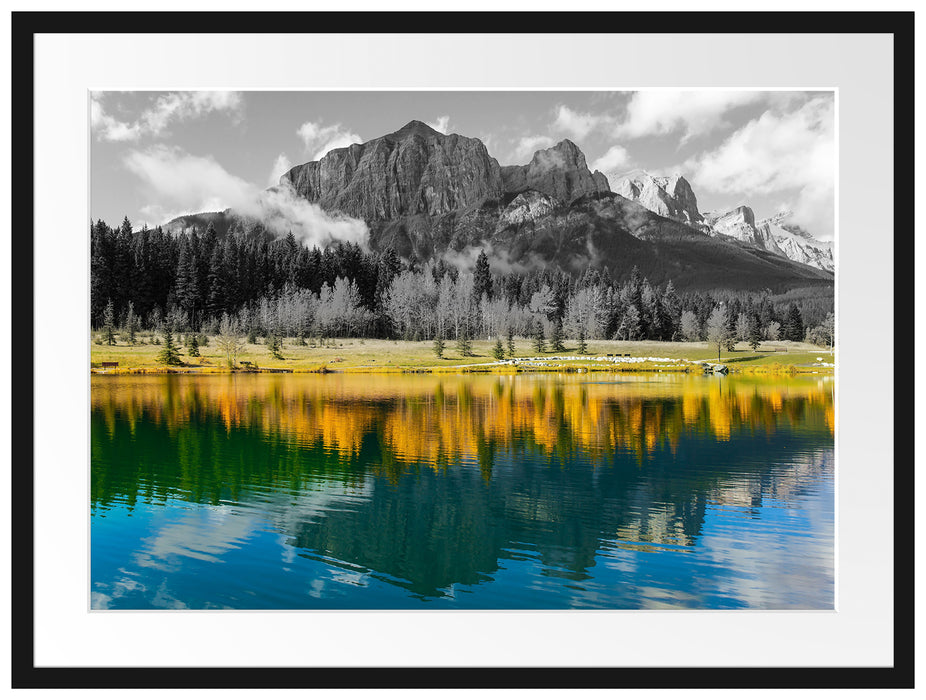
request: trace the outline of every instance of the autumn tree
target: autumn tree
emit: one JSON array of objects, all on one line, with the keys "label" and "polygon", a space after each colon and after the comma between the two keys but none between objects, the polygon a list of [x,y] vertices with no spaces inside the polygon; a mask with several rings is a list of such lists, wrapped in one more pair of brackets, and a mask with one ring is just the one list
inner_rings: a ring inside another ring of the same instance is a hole
[{"label": "autumn tree", "polygon": [[219,332],[216,338],[216,342],[221,351],[225,354],[227,361],[229,367],[234,367],[237,362],[237,358],[244,346],[240,336],[240,330],[237,322],[226,313],[222,317],[219,328]]},{"label": "autumn tree", "polygon": [[700,327],[697,316],[693,311],[687,310],[682,313],[680,323],[681,334],[689,341],[696,341],[700,339]]},{"label": "autumn tree", "polygon": [[720,353],[726,342],[728,336],[726,312],[723,306],[716,306],[707,320],[706,327],[706,333],[708,342],[712,345],[716,345],[718,354],[718,362],[720,362]]}]

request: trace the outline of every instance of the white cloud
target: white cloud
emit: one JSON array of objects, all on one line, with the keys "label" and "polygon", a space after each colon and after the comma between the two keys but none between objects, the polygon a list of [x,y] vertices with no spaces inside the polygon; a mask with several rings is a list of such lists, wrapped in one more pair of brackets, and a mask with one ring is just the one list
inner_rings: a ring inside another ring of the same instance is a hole
[{"label": "white cloud", "polygon": [[530,160],[534,153],[538,150],[545,149],[554,145],[554,141],[551,137],[543,135],[532,135],[520,138],[515,145],[512,156],[514,162],[520,164]]},{"label": "white cloud", "polygon": [[281,176],[292,168],[292,164],[291,162],[285,153],[280,153],[274,161],[268,180],[268,186],[274,186],[278,184]]},{"label": "white cloud", "polygon": [[665,134],[676,131],[682,131],[682,142],[729,125],[723,117],[730,109],[767,99],[771,93],[738,91],[734,92],[714,91],[646,91],[633,93],[627,107],[627,112],[622,122],[616,126],[615,135],[619,137],[637,138],[642,136]]},{"label": "white cloud", "polygon": [[335,240],[366,244],[369,232],[364,222],[344,216],[326,214],[320,207],[298,196],[288,187],[263,192],[257,186],[229,173],[211,157],[191,155],[180,149],[160,145],[143,150],[132,150],[124,158],[124,165],[138,177],[145,193],[152,203],[141,209],[143,215],[152,217],[149,226],[164,223],[181,214],[233,209],[240,214],[258,219],[277,234],[284,235],[291,230],[297,238],[311,245],[323,246]]},{"label": "white cloud", "polygon": [[606,128],[613,123],[613,117],[606,114],[595,114],[578,112],[564,105],[560,105],[557,109],[552,128],[559,132],[563,132],[577,139],[583,139],[594,130],[601,128]]},{"label": "white cloud", "polygon": [[159,96],[152,105],[141,114],[137,121],[122,121],[106,111],[103,105],[104,93],[96,92],[91,95],[91,127],[99,140],[114,141],[135,141],[144,136],[158,136],[165,132],[171,123],[202,117],[213,112],[227,112],[233,115],[239,115],[243,103],[240,93],[223,91],[201,91],[197,92],[177,92]]},{"label": "white cloud", "polygon": [[319,160],[330,151],[339,148],[362,142],[361,137],[338,124],[323,126],[321,122],[315,122],[307,121],[298,128],[297,133],[303,141],[306,153],[312,153],[311,160],[315,161]]},{"label": "white cloud", "polygon": [[794,111],[782,114],[770,110],[748,123],[729,137],[716,149],[692,159],[686,165],[696,185],[719,193],[751,195],[777,195],[786,190],[798,191],[792,207],[797,220],[815,235],[825,238],[832,237],[834,192],[835,142],[834,127],[834,104],[830,97],[821,97],[810,100]]},{"label": "white cloud", "polygon": [[449,115],[443,115],[436,118],[435,122],[426,122],[427,125],[433,129],[443,134],[449,133]]},{"label": "white cloud", "polygon": [[255,188],[244,180],[229,173],[212,158],[191,155],[179,149],[160,145],[143,150],[132,150],[124,158],[125,166],[141,180],[144,191],[154,199],[162,210],[180,210],[188,212],[217,211],[240,204],[253,196]]},{"label": "white cloud", "polygon": [[591,171],[598,170],[606,174],[621,171],[625,171],[631,166],[631,159],[626,148],[619,145],[615,145],[608,149],[608,151],[591,164]]}]

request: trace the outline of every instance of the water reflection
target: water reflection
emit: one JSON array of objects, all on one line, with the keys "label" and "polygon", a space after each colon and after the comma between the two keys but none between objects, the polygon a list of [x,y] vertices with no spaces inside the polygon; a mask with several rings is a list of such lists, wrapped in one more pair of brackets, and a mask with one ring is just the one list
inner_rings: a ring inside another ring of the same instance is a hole
[{"label": "water reflection", "polygon": [[832,603],[832,380],[816,378],[767,381],[660,375],[605,381],[579,376],[259,376],[93,377],[91,418],[94,593],[101,606],[147,607],[168,600],[195,607],[408,607],[449,604],[477,607],[656,607],[830,607]]}]

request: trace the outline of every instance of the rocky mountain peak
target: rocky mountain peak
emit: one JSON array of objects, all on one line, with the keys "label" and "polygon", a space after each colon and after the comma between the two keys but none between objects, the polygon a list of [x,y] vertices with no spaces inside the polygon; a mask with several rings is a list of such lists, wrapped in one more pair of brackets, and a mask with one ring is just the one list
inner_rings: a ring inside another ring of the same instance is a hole
[{"label": "rocky mountain peak", "polygon": [[396,131],[381,138],[392,141],[401,141],[416,137],[429,138],[443,138],[445,135],[426,124],[417,120],[412,120]]},{"label": "rocky mountain peak", "polygon": [[721,229],[725,227],[732,227],[742,225],[753,228],[755,227],[755,216],[753,211],[749,206],[741,205],[730,210],[707,212],[704,216],[707,223],[716,228]]},{"label": "rocky mountain peak", "polygon": [[702,223],[703,217],[698,210],[697,199],[688,181],[679,172],[669,176],[655,176],[643,170],[634,170],[617,177],[615,184],[615,192],[628,199],[638,202],[648,209],[664,217],[695,226]]},{"label": "rocky mountain peak", "polygon": [[564,203],[569,203],[583,196],[611,193],[606,177],[598,171],[592,173],[589,169],[583,152],[571,141],[566,139],[551,147],[536,151],[529,164],[522,166],[505,166],[501,169],[506,193],[516,194],[529,190],[535,190]]},{"label": "rocky mountain peak", "polygon": [[414,119],[395,132],[363,143],[331,151],[319,160],[296,166],[282,176],[281,184],[289,183],[299,195],[329,211],[338,211],[371,222],[392,220],[415,215],[435,216],[479,205],[487,200],[500,200],[504,191],[499,165],[488,153],[480,140],[456,135],[445,135]]}]

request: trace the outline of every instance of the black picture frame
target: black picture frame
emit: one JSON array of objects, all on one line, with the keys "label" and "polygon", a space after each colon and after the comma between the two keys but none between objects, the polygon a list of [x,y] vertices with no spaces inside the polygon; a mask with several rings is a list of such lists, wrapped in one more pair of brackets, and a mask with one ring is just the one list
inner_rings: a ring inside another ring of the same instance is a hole
[{"label": "black picture frame", "polygon": [[[34,217],[34,111],[33,94],[35,35],[45,33],[131,33],[144,26],[146,33],[277,33],[280,27],[318,26],[349,27],[353,33],[384,33],[393,28],[412,33],[437,26],[453,29],[454,33],[489,32],[583,33],[618,26],[626,33],[806,33],[889,34],[893,36],[895,142],[902,145],[894,153],[895,209],[912,218],[914,171],[914,81],[914,12],[808,13],[492,13],[489,23],[478,13],[177,13],[13,12],[12,17],[12,215],[12,325],[19,339],[11,388],[17,402],[12,415],[12,686],[18,688],[669,688],[912,688],[914,683],[914,475],[911,467],[914,429],[911,392],[903,393],[895,375],[894,438],[894,471],[894,663],[893,667],[749,668],[645,668],[417,668],[413,667],[333,668],[284,668],[36,667],[34,655],[33,481],[34,393]],[[894,328],[901,327],[901,319],[913,319],[914,236],[894,247]],[[894,344],[896,366],[901,365],[901,346]],[[906,369],[902,381],[908,386],[913,369]]]}]

